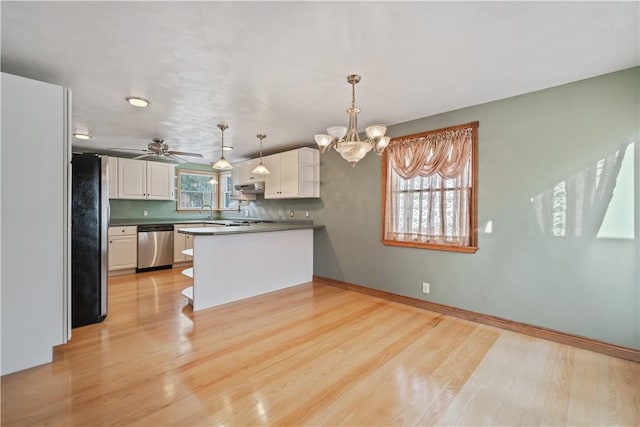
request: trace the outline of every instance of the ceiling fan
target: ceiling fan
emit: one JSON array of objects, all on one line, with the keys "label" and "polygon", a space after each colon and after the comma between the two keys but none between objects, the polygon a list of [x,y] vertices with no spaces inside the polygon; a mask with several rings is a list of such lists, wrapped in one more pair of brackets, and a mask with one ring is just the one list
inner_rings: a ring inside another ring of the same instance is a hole
[{"label": "ceiling fan", "polygon": [[141,159],[154,156],[161,156],[179,163],[185,163],[188,161],[178,156],[184,156],[197,157],[202,158],[203,154],[195,153],[169,150],[168,144],[164,143],[164,139],[153,139],[153,142],[148,144],[148,148],[145,150],[140,150],[146,153],[133,158],[136,159]]}]

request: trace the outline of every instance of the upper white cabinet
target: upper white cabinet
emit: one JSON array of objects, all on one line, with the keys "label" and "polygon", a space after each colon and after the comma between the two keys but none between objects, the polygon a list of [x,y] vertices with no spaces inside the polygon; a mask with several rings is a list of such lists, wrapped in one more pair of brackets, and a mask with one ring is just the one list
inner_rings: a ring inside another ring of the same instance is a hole
[{"label": "upper white cabinet", "polygon": [[304,198],[315,198],[320,197],[319,190],[319,151],[311,148],[302,148],[294,150],[288,151],[264,157],[264,164],[271,173],[265,176],[265,199]]},{"label": "upper white cabinet", "polygon": [[118,159],[114,157],[107,157],[108,165],[108,178],[109,198],[114,199],[118,198],[118,169],[117,167],[118,163]]},{"label": "upper white cabinet", "polygon": [[240,163],[238,167],[239,171],[239,184],[245,184],[257,182],[265,182],[265,178],[264,175],[256,174],[252,172],[259,163],[259,159],[253,159]]},{"label": "upper white cabinet", "polygon": [[245,194],[235,188],[237,185],[241,184],[241,169],[242,163],[234,165],[232,172],[232,182],[231,199],[236,200],[256,200],[256,194]]},{"label": "upper white cabinet", "polygon": [[173,200],[174,196],[175,170],[172,164],[156,162],[146,162],[147,164],[146,176],[147,190],[147,199],[154,200]]},{"label": "upper white cabinet", "polygon": [[124,199],[170,200],[174,200],[174,165],[166,163],[138,160],[118,158],[117,167],[117,174],[118,178],[117,187],[118,189],[117,198]]}]

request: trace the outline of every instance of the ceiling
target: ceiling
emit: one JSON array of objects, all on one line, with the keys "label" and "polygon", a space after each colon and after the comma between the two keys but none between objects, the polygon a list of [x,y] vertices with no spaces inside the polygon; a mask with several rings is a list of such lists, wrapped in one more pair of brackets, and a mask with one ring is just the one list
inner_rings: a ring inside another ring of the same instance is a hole
[{"label": "ceiling", "polygon": [[[640,65],[639,2],[195,2],[1,2],[2,71],[70,87],[73,94],[72,131],[91,133],[90,141],[73,140],[76,149],[106,152],[119,148],[144,149],[153,138],[164,138],[170,149],[203,153],[202,163],[214,162],[221,154],[218,122],[229,125],[224,141],[235,149],[227,156],[232,162],[258,154],[258,132],[267,134],[264,144],[266,153],[313,144],[313,134],[324,133],[327,126],[345,125],[352,93],[345,76],[354,73],[363,75],[355,91],[361,129],[372,123],[393,124],[541,89]],[[145,110],[125,103],[126,96],[140,96],[152,102]]]}]

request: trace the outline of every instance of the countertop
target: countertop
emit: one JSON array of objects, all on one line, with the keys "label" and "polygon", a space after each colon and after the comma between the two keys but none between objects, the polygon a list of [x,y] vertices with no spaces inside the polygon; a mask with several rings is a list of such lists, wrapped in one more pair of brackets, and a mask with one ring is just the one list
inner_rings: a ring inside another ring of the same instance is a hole
[{"label": "countertop", "polygon": [[178,231],[181,233],[195,235],[216,235],[237,234],[305,229],[324,229],[323,225],[314,225],[313,220],[266,220],[274,222],[268,223],[260,223],[245,225],[226,226],[226,224],[242,221],[262,221],[265,219],[241,217],[243,218],[223,219],[212,220],[204,219],[170,219],[146,218],[142,219],[138,218],[129,219],[125,218],[118,218],[110,220],[109,226],[130,226],[158,224],[158,225],[171,224],[208,224],[211,225],[199,228],[185,228]]},{"label": "countertop", "polygon": [[257,233],[306,229],[321,229],[325,227],[321,225],[315,225],[311,222],[304,222],[285,221],[281,222],[256,224],[237,226],[211,225],[211,227],[191,228],[186,228],[178,230],[178,233],[194,235],[219,235],[238,234]]},{"label": "countertop", "polygon": [[183,220],[177,219],[169,219],[147,218],[142,219],[138,218],[129,219],[125,218],[112,218],[109,222],[109,226],[123,226],[146,225],[156,224],[160,225],[171,224],[195,224],[216,222],[220,220],[196,219],[187,219]]},{"label": "countertop", "polygon": [[313,224],[313,220],[276,220],[260,218],[238,217],[239,218],[216,219],[210,220],[205,218],[201,219],[169,219],[147,218],[134,218],[130,219],[126,218],[114,218],[110,219],[109,226],[123,226],[146,225],[185,224],[203,224],[226,223],[244,221],[272,221],[276,224],[286,223],[287,224],[304,224],[306,225]]}]

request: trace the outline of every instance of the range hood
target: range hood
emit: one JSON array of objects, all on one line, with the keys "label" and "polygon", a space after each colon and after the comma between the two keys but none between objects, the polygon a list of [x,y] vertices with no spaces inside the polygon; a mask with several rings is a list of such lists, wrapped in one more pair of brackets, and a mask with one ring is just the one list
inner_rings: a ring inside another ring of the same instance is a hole
[{"label": "range hood", "polygon": [[257,182],[253,183],[243,184],[237,185],[236,184],[235,189],[240,191],[245,194],[260,194],[264,193],[264,182]]}]

